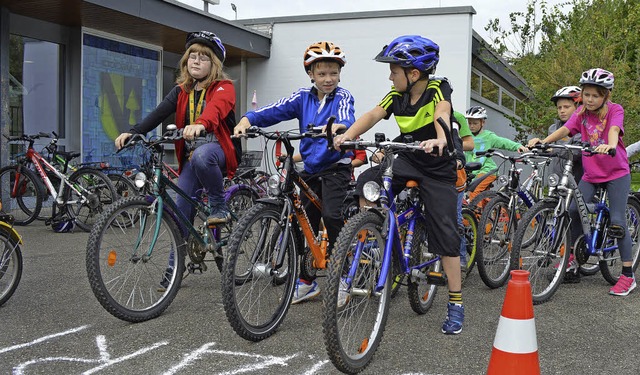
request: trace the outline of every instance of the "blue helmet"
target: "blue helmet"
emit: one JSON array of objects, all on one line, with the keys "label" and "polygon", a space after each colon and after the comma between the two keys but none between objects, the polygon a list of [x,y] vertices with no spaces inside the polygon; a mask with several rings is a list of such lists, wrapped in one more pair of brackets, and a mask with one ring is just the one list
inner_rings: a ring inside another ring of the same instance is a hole
[{"label": "blue helmet", "polygon": [[404,35],[393,40],[389,45],[385,46],[379,54],[375,57],[375,61],[387,63],[396,64],[402,67],[412,67],[424,72],[433,72],[439,60],[439,46],[431,40],[418,35]]},{"label": "blue helmet", "polygon": [[214,33],[207,31],[200,31],[196,32],[192,32],[188,34],[186,40],[185,49],[187,49],[192,45],[196,43],[202,44],[210,48],[221,62],[224,62],[226,55],[226,50],[223,44],[219,38]]}]

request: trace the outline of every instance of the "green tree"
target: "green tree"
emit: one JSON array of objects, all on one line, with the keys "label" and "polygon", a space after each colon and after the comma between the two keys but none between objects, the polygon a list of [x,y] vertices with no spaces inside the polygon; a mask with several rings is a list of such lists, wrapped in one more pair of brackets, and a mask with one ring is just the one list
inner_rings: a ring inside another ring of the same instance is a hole
[{"label": "green tree", "polygon": [[497,19],[490,22],[485,29],[491,32],[491,46],[503,55],[526,81],[533,93],[527,101],[523,102],[525,116],[511,119],[515,128],[520,132],[523,138],[528,134],[544,135],[555,114],[550,98],[559,87],[577,84],[582,71],[598,66],[611,71],[615,74],[615,86],[611,99],[625,107],[625,144],[630,144],[640,139],[640,87],[640,3],[636,0],[573,0],[551,7],[543,0],[529,0],[525,12],[515,12],[510,15],[510,26],[505,30]]}]

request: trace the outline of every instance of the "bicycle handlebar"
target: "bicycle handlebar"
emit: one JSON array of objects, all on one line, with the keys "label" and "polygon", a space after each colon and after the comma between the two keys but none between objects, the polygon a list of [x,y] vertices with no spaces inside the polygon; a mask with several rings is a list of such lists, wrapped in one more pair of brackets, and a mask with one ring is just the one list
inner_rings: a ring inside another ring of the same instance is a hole
[{"label": "bicycle handlebar", "polygon": [[[158,138],[150,137],[146,137],[145,135],[137,133],[133,134],[122,147],[122,148],[116,151],[116,154],[127,148],[131,147],[140,142],[147,146],[151,147],[160,144],[173,142],[178,140],[183,139],[183,133],[184,129],[169,129],[162,135]],[[207,133],[203,130],[196,139],[206,138]]]},{"label": "bicycle handlebar", "polygon": [[[573,150],[577,150],[585,153],[589,156],[600,154],[605,154],[603,153],[596,152],[594,148],[590,145],[584,144],[579,145],[567,144],[543,143],[538,143],[531,148],[542,150],[552,148],[558,149]],[[611,149],[607,151],[608,156],[614,157],[617,153],[616,149]]]}]

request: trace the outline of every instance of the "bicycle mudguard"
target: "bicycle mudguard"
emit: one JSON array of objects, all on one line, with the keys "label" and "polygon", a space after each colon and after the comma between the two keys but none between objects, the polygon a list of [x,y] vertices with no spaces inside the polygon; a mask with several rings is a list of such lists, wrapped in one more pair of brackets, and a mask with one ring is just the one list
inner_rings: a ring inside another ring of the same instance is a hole
[{"label": "bicycle mudguard", "polygon": [[22,245],[23,243],[21,236],[18,233],[12,226],[7,223],[3,221],[0,221],[0,231],[4,231],[14,240],[18,243]]},{"label": "bicycle mudguard", "polygon": [[495,174],[498,170],[498,168],[495,168],[479,177],[476,177],[468,186],[467,190],[470,191],[474,191],[481,182],[488,177]]},{"label": "bicycle mudguard", "polygon": [[256,203],[263,203],[271,205],[281,206],[282,204],[282,199],[276,198],[261,198],[256,200]]},{"label": "bicycle mudguard", "polygon": [[254,199],[258,199],[260,197],[259,196],[249,185],[245,184],[235,184],[228,187],[225,191],[225,201],[229,201],[228,200],[232,195],[238,191],[243,190],[251,191],[250,192]]}]

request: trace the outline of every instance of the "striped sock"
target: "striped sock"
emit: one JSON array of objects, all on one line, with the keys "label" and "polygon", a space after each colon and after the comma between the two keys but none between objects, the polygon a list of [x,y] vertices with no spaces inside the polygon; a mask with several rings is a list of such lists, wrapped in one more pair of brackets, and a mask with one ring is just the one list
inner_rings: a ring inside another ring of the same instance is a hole
[{"label": "striped sock", "polygon": [[457,304],[459,305],[463,305],[462,296],[462,292],[460,291],[449,291],[448,296],[449,294],[449,303]]}]

